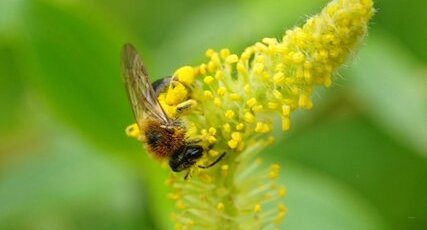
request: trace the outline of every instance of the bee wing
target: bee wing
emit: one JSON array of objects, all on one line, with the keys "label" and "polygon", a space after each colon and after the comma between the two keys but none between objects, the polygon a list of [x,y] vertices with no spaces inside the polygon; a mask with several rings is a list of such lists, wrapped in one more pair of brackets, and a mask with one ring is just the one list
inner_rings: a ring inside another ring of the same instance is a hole
[{"label": "bee wing", "polygon": [[141,128],[140,122],[149,114],[160,120],[165,125],[169,124],[170,120],[159,103],[153,88],[148,78],[148,74],[139,55],[135,49],[131,44],[127,43],[124,46],[122,50],[122,66],[123,76],[129,99],[132,105],[135,118],[140,128]]}]

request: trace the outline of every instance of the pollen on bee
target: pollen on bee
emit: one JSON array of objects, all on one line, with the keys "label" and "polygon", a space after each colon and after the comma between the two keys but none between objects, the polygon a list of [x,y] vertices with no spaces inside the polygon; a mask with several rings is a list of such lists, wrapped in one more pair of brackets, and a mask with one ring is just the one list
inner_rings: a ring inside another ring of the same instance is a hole
[{"label": "pollen on bee", "polygon": [[125,131],[127,136],[138,139],[140,136],[140,131],[138,126],[135,122],[134,124],[128,126]]}]

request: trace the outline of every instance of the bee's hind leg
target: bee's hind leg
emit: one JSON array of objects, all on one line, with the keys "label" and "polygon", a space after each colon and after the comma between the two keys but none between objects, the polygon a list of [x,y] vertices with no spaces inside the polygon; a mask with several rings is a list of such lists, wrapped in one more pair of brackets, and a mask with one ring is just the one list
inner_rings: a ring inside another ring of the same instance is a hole
[{"label": "bee's hind leg", "polygon": [[191,111],[197,106],[197,102],[193,99],[190,99],[183,102],[182,102],[176,106],[177,117],[178,116],[184,115]]}]

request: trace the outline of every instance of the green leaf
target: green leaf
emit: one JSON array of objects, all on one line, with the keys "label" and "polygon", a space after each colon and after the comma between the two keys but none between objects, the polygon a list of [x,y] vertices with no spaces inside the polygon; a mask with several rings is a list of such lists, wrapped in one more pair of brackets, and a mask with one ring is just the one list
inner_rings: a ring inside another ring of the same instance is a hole
[{"label": "green leaf", "polygon": [[56,127],[49,127],[53,123],[37,120],[43,124],[43,129],[37,132],[37,145],[25,146],[23,142],[20,149],[8,153],[21,156],[31,156],[31,160],[21,161],[13,167],[2,173],[0,183],[0,229],[139,229],[138,224],[150,228],[151,220],[147,218],[147,211],[143,208],[146,204],[144,192],[136,175],[122,164],[115,162],[115,158],[103,156],[98,150],[84,144],[74,136]]},{"label": "green leaf", "polygon": [[30,44],[35,68],[31,82],[41,96],[61,118],[77,130],[94,140],[100,145],[116,150],[129,149],[130,142],[124,134],[124,129],[131,121],[132,116],[123,85],[120,72],[120,51],[124,39],[119,35],[120,31],[111,23],[107,21],[101,21],[93,16],[100,14],[77,5],[73,7],[50,3],[46,1],[33,1],[28,3],[25,18],[26,41]]},{"label": "green leaf", "polygon": [[[296,130],[282,142],[266,152],[266,156],[281,163],[284,169],[287,170],[287,159],[304,165],[310,169],[324,173],[337,180],[343,182],[375,207],[381,216],[388,224],[388,229],[402,229],[415,230],[422,229],[427,223],[424,204],[427,203],[427,182],[424,175],[427,175],[427,160],[420,156],[396,143],[370,122],[355,113],[348,101],[343,101],[342,105],[323,117],[318,119],[316,123],[309,128]],[[286,182],[286,170],[285,174],[285,184],[290,191],[294,188]],[[294,195],[288,194],[289,200]],[[291,206],[288,211],[292,212]],[[310,177],[311,175],[303,174]]]},{"label": "green leaf", "polygon": [[359,101],[360,105],[374,121],[385,129],[397,141],[408,145],[427,157],[427,93],[426,74],[422,75],[409,54],[400,48],[399,44],[387,38],[390,36],[377,33],[369,38],[366,46],[360,53],[355,64],[351,67],[353,76],[351,76],[349,84],[354,94],[354,97]]},{"label": "green leaf", "polygon": [[286,161],[283,163],[284,171],[281,183],[286,185],[287,189],[287,194],[285,199],[285,203],[288,210],[282,225],[282,229],[297,229],[301,230],[322,229],[336,229],[357,230],[361,229],[368,230],[377,230],[386,229],[378,210],[364,197],[359,194],[352,188],[323,173],[291,161]]}]

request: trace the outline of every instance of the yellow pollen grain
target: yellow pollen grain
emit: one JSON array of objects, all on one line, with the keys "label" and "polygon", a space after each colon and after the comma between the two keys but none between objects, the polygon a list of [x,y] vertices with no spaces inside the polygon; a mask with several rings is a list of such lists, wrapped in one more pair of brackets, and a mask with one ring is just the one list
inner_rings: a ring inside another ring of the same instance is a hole
[{"label": "yellow pollen grain", "polygon": [[214,50],[210,48],[211,49],[207,49],[205,52],[206,57],[210,58],[215,52]]},{"label": "yellow pollen grain", "polygon": [[251,98],[246,102],[249,107],[253,107],[257,102],[256,98],[253,97]]},{"label": "yellow pollen grain", "polygon": [[270,78],[271,77],[269,73],[265,71],[263,71],[261,75],[261,79],[264,81],[268,81]]},{"label": "yellow pollen grain", "polygon": [[263,105],[256,105],[252,107],[252,111],[255,112],[259,112],[263,110]]},{"label": "yellow pollen grain", "polygon": [[307,70],[304,70],[303,74],[304,78],[305,81],[310,84],[312,83],[312,75],[311,71]]},{"label": "yellow pollen grain", "polygon": [[270,170],[274,170],[275,171],[280,170],[280,165],[278,164],[273,164],[270,166]]},{"label": "yellow pollen grain", "polygon": [[234,100],[238,100],[242,97],[240,95],[235,93],[232,93],[229,95],[230,99],[236,101]]},{"label": "yellow pollen grain", "polygon": [[176,203],[178,209],[185,209],[186,207],[185,203],[181,200],[178,200]]},{"label": "yellow pollen grain", "polygon": [[273,45],[278,43],[278,42],[276,38],[264,38],[263,37],[262,42],[269,45]]},{"label": "yellow pollen grain", "polygon": [[211,76],[206,76],[203,81],[204,81],[204,83],[208,85],[212,83],[214,80],[215,79]]},{"label": "yellow pollen grain", "polygon": [[209,150],[208,153],[211,157],[215,157],[219,155],[219,152],[215,150]]},{"label": "yellow pollen grain", "polygon": [[255,203],[254,209],[253,209],[255,213],[259,213],[261,210],[261,206],[258,202],[256,205]]},{"label": "yellow pollen grain", "polygon": [[284,212],[288,211],[287,210],[286,206],[282,203],[279,203],[278,206],[279,211]]},{"label": "yellow pollen grain", "polygon": [[284,99],[283,98],[283,96],[281,92],[275,89],[275,90],[272,91],[274,97],[278,100]]},{"label": "yellow pollen grain", "polygon": [[177,201],[175,200],[177,200],[181,197],[180,196],[178,193],[169,193],[168,196],[169,199]]},{"label": "yellow pollen grain", "polygon": [[285,78],[284,74],[281,72],[276,73],[273,77],[273,80],[274,84],[282,84],[284,82]]},{"label": "yellow pollen grain", "polygon": [[138,126],[135,122],[134,124],[128,126],[125,131],[127,136],[134,138],[137,138],[138,139],[140,135],[140,131]]},{"label": "yellow pollen grain", "polygon": [[302,108],[306,108],[309,103],[309,97],[308,99],[307,95],[303,94],[299,96],[298,105],[298,106]]},{"label": "yellow pollen grain", "polygon": [[199,70],[200,74],[205,75],[206,73],[206,68],[207,68],[206,64],[202,64],[199,66]]},{"label": "yellow pollen grain", "polygon": [[285,215],[285,212],[280,212],[276,215],[275,219],[275,223],[277,224],[280,224],[282,221]]},{"label": "yellow pollen grain", "polygon": [[304,56],[301,52],[297,52],[293,54],[292,57],[292,61],[298,64],[303,62],[304,60]]},{"label": "yellow pollen grain", "polygon": [[220,55],[222,59],[226,59],[230,54],[230,50],[228,49],[224,49],[220,50]]},{"label": "yellow pollen grain", "polygon": [[226,118],[230,119],[234,118],[235,114],[234,111],[230,110],[226,110],[225,114],[224,114]]},{"label": "yellow pollen grain", "polygon": [[290,128],[290,121],[289,117],[282,117],[282,130],[285,131],[289,130]]},{"label": "yellow pollen grain", "polygon": [[215,79],[220,80],[223,78],[223,73],[224,75],[223,71],[218,70],[215,74]]},{"label": "yellow pollen grain", "polygon": [[236,142],[240,142],[242,139],[242,133],[238,132],[233,132],[231,135],[232,139],[238,141]]},{"label": "yellow pollen grain", "polygon": [[276,179],[279,175],[279,173],[275,171],[271,171],[268,173],[268,177],[271,179]]},{"label": "yellow pollen grain", "polygon": [[255,45],[255,47],[258,51],[262,52],[267,50],[267,46],[259,42],[258,41]]},{"label": "yellow pollen grain", "polygon": [[214,52],[211,57],[211,61],[217,66],[220,66],[221,62],[219,58],[219,57],[218,53]]},{"label": "yellow pollen grain", "polygon": [[217,207],[216,207],[218,211],[223,211],[225,207],[223,203],[221,202],[220,201],[217,205]]},{"label": "yellow pollen grain", "polygon": [[221,104],[221,100],[217,97],[215,98],[214,99],[214,105],[220,107],[222,103]]},{"label": "yellow pollen grain", "polygon": [[228,145],[231,149],[235,149],[237,147],[238,143],[236,140],[232,139],[228,141]]},{"label": "yellow pollen grain", "polygon": [[208,71],[210,72],[214,72],[216,68],[216,64],[212,61],[209,61],[207,67]]},{"label": "yellow pollen grain", "polygon": [[284,65],[281,63],[277,64],[275,67],[275,71],[278,72],[282,72],[284,68]]},{"label": "yellow pollen grain", "polygon": [[207,135],[208,133],[206,129],[203,129],[199,132],[203,135]]},{"label": "yellow pollen grain", "polygon": [[217,140],[214,136],[208,136],[208,138],[207,139],[209,144],[215,144]]},{"label": "yellow pollen grain", "polygon": [[226,88],[224,87],[219,87],[217,91],[217,94],[221,96],[223,96],[225,94],[226,90]]},{"label": "yellow pollen grain", "polygon": [[238,62],[238,56],[235,54],[233,54],[225,58],[225,62],[229,64],[232,64]]},{"label": "yellow pollen grain", "polygon": [[269,136],[267,140],[267,144],[270,145],[274,143],[275,141],[275,137],[273,136]]},{"label": "yellow pollen grain", "polygon": [[312,69],[313,67],[313,63],[309,61],[305,61],[303,66],[304,66],[305,69]]},{"label": "yellow pollen grain", "polygon": [[286,194],[286,188],[283,186],[281,186],[278,191],[278,196],[280,197],[284,197]]},{"label": "yellow pollen grain", "polygon": [[212,99],[213,97],[213,95],[211,91],[207,90],[205,90],[204,93],[203,93],[206,98]]},{"label": "yellow pollen grain", "polygon": [[255,132],[260,133],[266,133],[270,131],[270,127],[266,124],[262,122],[257,122],[255,129]]},{"label": "yellow pollen grain", "polygon": [[231,127],[229,123],[227,123],[223,125],[223,128],[226,133],[232,132],[231,131]]},{"label": "yellow pollen grain", "polygon": [[285,104],[282,106],[282,115],[285,117],[289,117],[291,111],[291,107],[289,105]]},{"label": "yellow pollen grain", "polygon": [[225,164],[221,166],[221,170],[226,171],[229,169],[229,165]]},{"label": "yellow pollen grain", "polygon": [[272,102],[268,102],[268,104],[267,105],[269,109],[277,109],[279,107],[278,103]]},{"label": "yellow pollen grain", "polygon": [[251,90],[251,86],[248,84],[247,83],[244,87],[244,90],[247,95],[250,94]]},{"label": "yellow pollen grain", "polygon": [[244,124],[242,123],[238,123],[240,124],[236,125],[236,130],[240,130],[238,131],[243,130],[244,126]]},{"label": "yellow pollen grain", "polygon": [[244,120],[248,123],[253,123],[255,119],[254,115],[252,113],[248,112],[247,111],[244,115]]},{"label": "yellow pollen grain", "polygon": [[216,129],[214,127],[210,127],[208,131],[210,135],[215,135],[216,133]]}]

